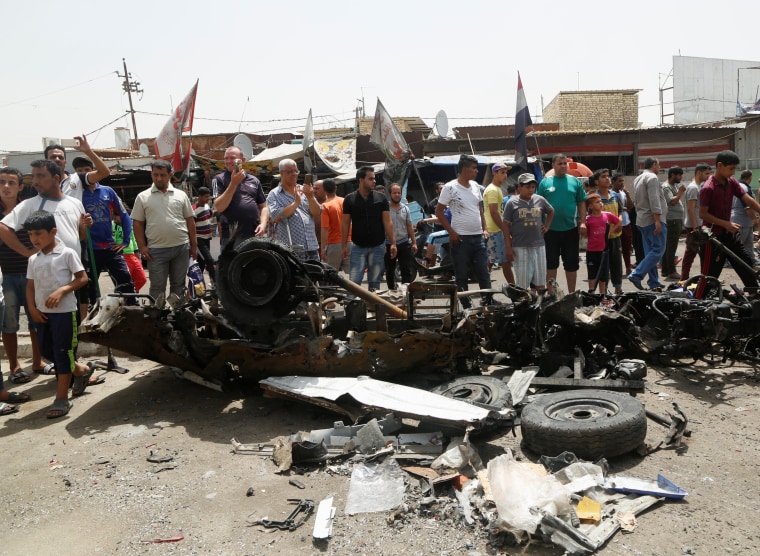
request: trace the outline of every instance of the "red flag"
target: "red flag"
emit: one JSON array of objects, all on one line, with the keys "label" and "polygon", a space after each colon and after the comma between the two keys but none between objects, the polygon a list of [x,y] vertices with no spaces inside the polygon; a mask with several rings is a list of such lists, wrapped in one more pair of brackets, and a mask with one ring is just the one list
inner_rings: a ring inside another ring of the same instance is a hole
[{"label": "red flag", "polygon": [[172,159],[172,164],[175,170],[183,169],[183,162],[181,154],[181,140],[182,132],[188,131],[192,131],[193,120],[194,116],[194,109],[198,84],[198,79],[196,83],[181,103],[177,106],[172,115],[154,141],[155,156],[158,158]]},{"label": "red flag", "polygon": [[518,84],[515,123],[514,131],[515,135],[515,156],[517,164],[526,172],[528,168],[527,161],[527,142],[526,138],[527,128],[532,125],[532,122],[522,84],[519,72],[518,73]]}]

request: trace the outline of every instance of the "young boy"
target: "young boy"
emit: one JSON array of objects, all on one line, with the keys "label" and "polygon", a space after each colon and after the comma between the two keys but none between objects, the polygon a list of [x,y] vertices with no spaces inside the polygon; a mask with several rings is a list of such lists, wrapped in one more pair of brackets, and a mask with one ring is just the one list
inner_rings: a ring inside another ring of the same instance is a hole
[{"label": "young boy", "polygon": [[77,396],[83,394],[93,371],[88,366],[75,362],[74,349],[77,344],[77,334],[76,317],[77,301],[73,292],[87,285],[88,281],[83,265],[75,252],[56,239],[57,228],[54,215],[44,211],[36,211],[29,216],[24,224],[33,246],[39,251],[28,259],[26,296],[31,316],[38,328],[38,338],[42,355],[54,363],[57,377],[57,387],[55,399],[47,414],[50,419],[65,416],[73,405],[68,400],[68,390],[72,372],[74,376],[72,395]]},{"label": "young boy", "polygon": [[[134,234],[134,230],[131,230],[129,244],[122,252],[125,261],[134,285],[135,290],[139,293],[140,289],[147,283],[147,280],[140,256],[139,257],[137,243]],[[124,234],[120,214],[113,214],[112,231],[115,243],[119,244],[123,243]]]},{"label": "young boy", "polygon": [[[27,315],[32,351],[32,370],[37,373],[43,373],[43,364],[38,345],[35,325],[30,316],[26,298],[26,275],[28,259],[3,242],[0,246],[0,266],[3,276],[2,288],[5,299],[5,311],[2,321],[2,340],[11,370],[10,381],[15,384],[26,383],[31,379],[28,373],[22,370],[18,357],[18,340],[17,336],[21,306],[23,306]],[[22,172],[15,168],[0,168],[0,218],[5,218],[20,202],[20,195],[24,187]],[[25,230],[21,229],[14,233],[25,248],[32,249],[32,245]]]},{"label": "young boy", "polygon": [[[544,237],[551,224],[554,214],[554,209],[544,197],[534,194],[537,184],[536,178],[530,173],[523,173],[518,178],[517,195],[510,198],[503,212],[502,219],[507,258],[512,263],[517,285],[525,289],[531,288],[531,284],[537,288],[546,288],[546,254]],[[546,220],[541,222],[545,214]]]},{"label": "young boy", "polygon": [[[589,293],[593,293],[597,285],[601,294],[606,294],[606,286],[609,276],[609,260],[602,257],[607,249],[607,237],[618,232],[623,228],[619,217],[609,212],[603,211],[603,204],[601,196],[597,193],[593,193],[587,196],[588,213],[586,219],[586,224],[588,241],[586,253],[586,260],[588,275]],[[610,224],[610,230],[607,234],[607,224]]]},{"label": "young boy", "polygon": [[198,190],[197,202],[192,204],[196,228],[196,233],[198,248],[198,252],[201,257],[197,260],[201,270],[207,270],[213,287],[216,282],[216,262],[213,258],[210,246],[213,233],[213,213],[208,204],[211,196],[211,191],[205,187],[200,187]]}]

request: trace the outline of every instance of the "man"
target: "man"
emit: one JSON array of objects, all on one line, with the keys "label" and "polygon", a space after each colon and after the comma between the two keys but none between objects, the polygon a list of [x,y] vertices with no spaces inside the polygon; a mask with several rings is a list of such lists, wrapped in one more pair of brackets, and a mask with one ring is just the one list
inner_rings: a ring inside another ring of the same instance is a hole
[{"label": "man", "polygon": [[388,289],[396,290],[395,275],[396,263],[400,266],[401,280],[405,285],[412,281],[413,265],[413,258],[417,251],[415,236],[409,209],[406,205],[401,203],[402,191],[401,185],[397,183],[392,183],[389,188],[390,198],[389,209],[397,251],[396,257],[391,257],[390,252],[391,239],[386,239],[386,250],[384,262],[386,269],[386,278]]},{"label": "man", "polygon": [[[323,206],[327,199],[326,193],[324,189],[324,180],[317,180],[313,185],[313,190],[315,198],[320,206]],[[322,245],[321,228],[321,215],[320,218],[315,219],[315,228],[316,236],[321,250]]]},{"label": "man", "polygon": [[[441,193],[436,210],[436,216],[449,235],[449,241],[456,282],[459,291],[467,291],[469,274],[473,269],[477,276],[480,289],[489,289],[491,285],[486,244],[488,237],[488,230],[486,224],[480,187],[474,180],[478,172],[478,160],[472,155],[461,155],[457,166],[458,177],[445,185]],[[465,296],[461,301],[463,308],[467,309],[471,308],[471,300]],[[452,218],[450,223],[444,215],[446,207],[450,208]],[[486,304],[488,300],[486,296],[482,296],[482,304]]]},{"label": "man", "polygon": [[235,165],[236,158],[245,163],[245,158],[239,148],[234,146],[227,149],[224,155],[225,171],[215,176],[212,182],[212,193],[215,200],[214,205],[221,223],[221,250],[225,248],[230,239],[234,237],[235,245],[251,237],[259,237],[266,234],[268,225],[269,213],[261,184],[255,176],[246,173],[244,169],[236,170]]},{"label": "man", "polygon": [[507,179],[507,172],[512,167],[502,162],[492,165],[492,183],[485,189],[484,198],[484,212],[488,233],[487,248],[489,263],[489,272],[494,264],[500,264],[506,283],[514,284],[515,280],[510,261],[507,259],[505,238],[501,213],[505,197],[502,191],[502,187]]},{"label": "man", "polygon": [[628,280],[638,289],[643,289],[641,282],[648,275],[648,287],[652,290],[663,290],[659,279],[657,265],[661,259],[665,249],[667,233],[667,218],[668,210],[662,187],[657,176],[660,169],[658,158],[648,157],[644,163],[644,171],[633,182],[633,198],[637,213],[637,227],[641,232],[645,255],[643,259],[632,273],[628,275]]},{"label": "man", "polygon": [[669,167],[667,180],[662,183],[664,198],[667,205],[667,234],[665,250],[662,261],[662,274],[667,280],[674,281],[680,280],[680,274],[676,272],[676,256],[678,244],[683,227],[684,209],[682,199],[687,187],[681,183],[683,175],[683,169],[677,166]]},{"label": "man", "polygon": [[44,155],[45,159],[55,162],[65,174],[61,182],[61,188],[64,194],[71,196],[81,201],[83,193],[83,183],[87,185],[94,184],[104,179],[110,175],[110,171],[103,161],[91,148],[87,140],[85,135],[74,138],[80,142],[77,150],[85,154],[91,163],[91,168],[86,174],[86,181],[82,182],[81,176],[76,173],[69,175],[66,172],[66,151],[62,146],[55,144],[49,145],[45,148]]},{"label": "man", "polygon": [[326,193],[324,189],[324,180],[317,180],[313,185],[313,190],[315,198],[320,205],[324,204],[327,199]]},{"label": "man", "polygon": [[352,246],[350,229],[347,244],[349,257],[342,257],[341,233],[343,210],[343,198],[336,195],[337,186],[334,180],[329,178],[321,181],[326,195],[326,201],[322,204],[320,256],[322,261],[337,269],[349,275],[349,259]]},{"label": "man", "polygon": [[[751,209],[740,199],[734,197],[733,201],[731,215],[731,222],[738,224],[740,227],[738,234],[738,239],[743,245],[745,250],[752,260],[754,265],[759,264],[755,255],[754,242],[754,228],[758,220],[758,213]],[[752,173],[749,169],[745,169],[740,176],[739,182],[742,189],[752,197],[754,197],[751,187]]]},{"label": "man", "polygon": [[72,248],[81,258],[81,241],[86,235],[85,230],[87,223],[91,221],[87,216],[81,201],[62,192],[60,185],[63,178],[63,171],[60,166],[51,160],[37,160],[32,163],[32,184],[39,195],[19,203],[0,223],[0,240],[19,254],[29,257],[35,254],[36,250],[28,248],[19,240],[15,232],[19,231],[32,213],[42,209],[55,215],[57,238],[67,247]]},{"label": "man", "polygon": [[[703,162],[696,165],[694,178],[691,183],[687,186],[684,196],[686,206],[684,224],[687,239],[685,252],[682,260],[681,275],[681,280],[688,280],[691,267],[698,252],[693,246],[689,236],[695,231],[701,231],[702,222],[699,216],[699,197],[701,188],[710,176],[712,172],[711,166]],[[700,268],[702,260],[700,256]]]},{"label": "man", "polygon": [[281,177],[281,183],[271,191],[266,200],[269,216],[275,224],[275,233],[277,240],[292,247],[300,246],[296,253],[302,260],[319,261],[319,245],[316,235],[315,222],[321,220],[321,208],[315,197],[312,184],[306,183],[301,186],[297,184],[299,172],[296,162],[291,159],[283,159],[279,164],[279,170]]},{"label": "man", "polygon": [[615,171],[612,175],[612,189],[618,196],[621,201],[622,214],[621,249],[622,256],[625,267],[625,275],[629,275],[632,269],[630,260],[632,249],[632,222],[630,216],[630,207],[633,202],[625,189],[624,176],[622,173]]},{"label": "man", "polygon": [[[2,342],[9,364],[11,382],[18,384],[28,382],[31,378],[21,367],[18,357],[18,337],[20,310],[23,305],[26,313],[32,352],[32,371],[39,373],[44,369],[38,343],[36,326],[30,315],[26,294],[28,258],[25,254],[18,253],[3,242],[0,245],[0,269],[2,276],[2,292],[5,304],[5,309],[2,316]],[[22,172],[18,169],[9,167],[0,167],[0,220],[10,213],[20,202],[20,195],[24,188]],[[33,250],[28,232],[22,228],[15,233],[26,249]],[[6,401],[3,397],[0,390],[0,401]]]},{"label": "man", "polygon": [[138,194],[132,212],[135,236],[141,256],[147,261],[150,280],[149,294],[155,299],[165,296],[167,277],[169,281],[170,293],[184,299],[186,295],[185,281],[190,259],[195,259],[197,255],[197,243],[193,210],[186,194],[182,191],[174,188],[170,183],[173,173],[171,164],[164,160],[156,160],[151,165],[151,175],[153,182],[150,188]]},{"label": "man", "polygon": [[[438,203],[439,198],[444,186],[444,182],[438,182],[435,184],[436,192],[436,196],[426,205],[425,209],[425,213],[431,216],[434,216],[436,212],[436,207]],[[438,223],[434,227],[434,231],[439,231],[437,230],[444,229]]]},{"label": "man", "polygon": [[353,244],[350,254],[350,280],[361,286],[365,269],[367,273],[368,286],[371,292],[379,289],[384,267],[385,243],[386,236],[390,241],[389,254],[396,258],[397,250],[389,210],[389,203],[384,194],[375,191],[376,178],[372,166],[362,166],[357,172],[358,188],[344,198],[341,231],[342,259],[349,258],[348,239],[350,230]]},{"label": "man", "polygon": [[[754,211],[760,212],[760,205],[741,186],[733,176],[740,161],[738,155],[732,151],[726,150],[719,153],[716,157],[715,173],[706,181],[700,192],[699,217],[711,228],[712,236],[719,240],[724,247],[735,254],[751,267],[752,259],[737,236],[741,226],[730,221],[732,199],[738,198]],[[708,241],[701,247],[702,261],[702,274],[718,278],[725,263],[726,256],[722,250],[716,248]],[[758,288],[758,280],[754,271],[741,265],[734,265],[734,269],[746,287]],[[694,296],[699,299],[703,298],[707,285],[705,280],[701,278]]]},{"label": "man", "polygon": [[556,279],[561,257],[565,272],[568,290],[573,293],[576,289],[577,272],[580,265],[580,237],[586,237],[586,193],[580,180],[568,174],[568,160],[564,154],[558,153],[552,157],[553,176],[545,177],[540,183],[537,193],[546,199],[556,211],[549,230],[545,236],[547,263],[547,284]]},{"label": "man", "polygon": [[[100,294],[98,284],[100,271],[107,270],[117,293],[137,294],[125,260],[122,254],[123,250],[129,246],[132,230],[132,222],[121,201],[114,190],[97,182],[93,185],[88,179],[93,169],[93,163],[87,157],[76,157],[72,163],[80,182],[87,185],[81,188],[81,200],[86,212],[92,219],[88,237],[88,251],[91,245],[94,258],[84,265],[89,279],[88,294],[90,304],[94,305]],[[112,215],[119,214],[124,232],[121,243],[116,243],[113,236]],[[133,305],[139,304],[136,298],[130,298],[127,303]]]},{"label": "man", "polygon": [[194,217],[198,250],[200,257],[198,261],[201,271],[207,269],[211,283],[211,288],[215,287],[216,277],[216,263],[211,252],[211,241],[213,237],[213,214],[208,204],[211,196],[210,188],[199,186],[197,200],[192,206]]}]

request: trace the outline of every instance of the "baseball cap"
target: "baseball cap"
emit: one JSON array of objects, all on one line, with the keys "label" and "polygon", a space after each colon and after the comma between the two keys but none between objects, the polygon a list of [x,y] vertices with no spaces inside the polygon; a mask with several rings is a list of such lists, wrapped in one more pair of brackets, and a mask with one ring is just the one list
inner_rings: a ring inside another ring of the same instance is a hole
[{"label": "baseball cap", "polygon": [[530,183],[532,182],[537,183],[536,177],[531,173],[522,173],[518,178],[518,183],[521,184],[525,184]]},{"label": "baseball cap", "polygon": [[504,162],[498,162],[492,166],[492,173],[495,173],[503,169],[509,170],[512,167]]},{"label": "baseball cap", "polygon": [[81,156],[77,156],[72,161],[72,168],[76,168],[84,166],[88,166],[94,168],[93,162],[87,157]]}]

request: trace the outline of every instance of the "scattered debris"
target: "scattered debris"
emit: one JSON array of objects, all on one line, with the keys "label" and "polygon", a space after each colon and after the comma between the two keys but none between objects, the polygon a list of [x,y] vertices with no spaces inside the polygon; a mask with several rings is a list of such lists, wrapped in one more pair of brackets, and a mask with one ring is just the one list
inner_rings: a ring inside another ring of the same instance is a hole
[{"label": "scattered debris", "polygon": [[405,490],[404,475],[396,461],[392,458],[387,458],[383,461],[378,463],[370,463],[360,462],[354,466],[347,496],[345,512],[350,515],[360,513],[367,513],[387,511],[397,507],[402,503]]},{"label": "scattered debris", "polygon": [[274,528],[292,531],[296,529],[306,521],[313,511],[314,507],[314,501],[305,499],[288,499],[288,502],[296,504],[295,508],[285,520],[279,521],[270,520],[267,518],[260,519],[249,523],[250,526],[261,525],[267,528]]},{"label": "scattered debris", "polygon": [[332,529],[336,513],[336,509],[333,505],[333,496],[330,496],[319,503],[315,517],[315,521],[314,525],[313,534],[314,539],[320,540],[329,538],[332,534]]},{"label": "scattered debris", "polygon": [[185,536],[181,533],[172,537],[162,538],[158,538],[140,541],[140,543],[145,544],[151,544],[151,543],[155,544],[166,543],[178,542],[184,540]]}]

